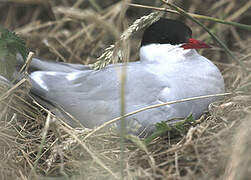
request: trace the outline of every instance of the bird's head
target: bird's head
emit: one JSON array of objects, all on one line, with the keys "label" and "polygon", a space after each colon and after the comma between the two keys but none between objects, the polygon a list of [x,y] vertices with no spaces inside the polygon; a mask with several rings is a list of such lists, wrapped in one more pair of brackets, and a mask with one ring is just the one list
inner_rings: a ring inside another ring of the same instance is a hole
[{"label": "bird's head", "polygon": [[152,44],[163,44],[178,45],[183,48],[186,49],[193,49],[210,48],[210,46],[205,43],[192,38],[192,31],[188,26],[181,22],[177,20],[168,19],[162,18],[159,19],[159,20],[148,27],[144,32],[143,37],[141,43],[141,47],[146,46]]}]

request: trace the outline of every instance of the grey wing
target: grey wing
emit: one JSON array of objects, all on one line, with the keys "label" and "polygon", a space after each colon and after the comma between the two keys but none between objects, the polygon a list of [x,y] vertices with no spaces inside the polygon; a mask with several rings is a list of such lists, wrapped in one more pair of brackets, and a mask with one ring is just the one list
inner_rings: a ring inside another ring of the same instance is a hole
[{"label": "grey wing", "polygon": [[[82,71],[69,73],[62,72],[48,71],[38,71],[31,73],[30,77],[32,84],[32,88],[31,90],[32,94],[40,97],[50,102],[59,106],[69,113],[82,122],[83,121],[91,116],[91,117],[95,117],[92,112],[95,109],[94,104],[95,100],[97,102],[97,96],[100,94],[95,95],[98,90],[100,85],[98,81],[89,81],[89,75]],[[85,122],[87,123],[82,123],[88,127],[92,127],[91,123]],[[101,113],[101,107],[95,110],[97,113]],[[100,103],[96,103],[99,107]],[[84,82],[80,80],[85,79]]]},{"label": "grey wing", "polygon": [[106,76],[107,74],[101,71],[86,70],[88,71],[77,71],[69,73],[64,72],[46,71],[38,71],[31,73],[30,77],[32,84],[32,88],[31,92],[35,95],[37,95],[48,101],[58,105],[77,119],[84,125],[91,128],[101,124],[107,120],[111,118],[111,115],[114,110],[113,109],[119,98],[118,86],[119,86],[118,82],[115,75],[111,75]]},{"label": "grey wing", "polygon": [[[112,65],[98,71],[88,70],[90,71],[78,71],[70,73],[37,71],[31,74],[31,78],[33,82],[32,91],[35,94],[39,94],[49,101],[55,102],[81,122],[84,126],[92,128],[116,117],[120,116],[120,74],[121,70],[120,65]],[[132,67],[130,63],[127,67],[126,100],[126,112],[130,112],[153,104],[160,103],[158,99],[158,95],[162,90],[163,88],[167,88],[167,84],[161,81],[152,74],[147,71],[138,63],[134,63]],[[166,114],[168,107],[163,107],[154,110],[150,110],[145,113],[140,113],[132,117],[132,119],[136,119],[141,125],[146,126],[150,123],[152,124],[159,119],[159,121],[167,119],[163,119]]]}]

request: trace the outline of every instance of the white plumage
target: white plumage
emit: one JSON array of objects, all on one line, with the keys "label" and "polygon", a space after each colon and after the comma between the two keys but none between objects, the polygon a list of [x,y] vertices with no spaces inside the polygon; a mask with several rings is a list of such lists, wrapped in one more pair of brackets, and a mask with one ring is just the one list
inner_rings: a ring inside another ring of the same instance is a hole
[{"label": "white plumage", "polygon": [[[150,44],[141,47],[140,52],[140,61],[126,64],[127,71],[126,91],[125,95],[126,99],[126,113],[131,112],[141,108],[160,103],[187,98],[224,92],[224,81],[221,74],[216,66],[206,58],[200,55],[193,49],[183,49],[180,45],[160,44]],[[69,66],[62,64],[58,64],[58,68],[56,68],[52,71],[34,71],[30,76],[33,86],[32,93],[39,96],[48,101],[58,105],[77,119],[86,127],[92,128],[112,119],[120,116],[120,74],[123,64],[119,64],[109,65],[103,69],[97,71],[89,69],[84,66],[77,65],[75,69],[73,64],[68,71],[60,67]],[[155,123],[181,117],[184,118],[192,113],[195,118],[198,118],[216,98],[211,97],[199,100],[184,102],[161,107],[136,114],[127,118],[130,122],[128,126],[131,132],[137,134],[144,129],[150,133],[154,128]],[[33,63],[37,64],[44,63],[36,58]],[[56,67],[56,62],[50,64]],[[72,125],[74,121],[68,120]]]}]

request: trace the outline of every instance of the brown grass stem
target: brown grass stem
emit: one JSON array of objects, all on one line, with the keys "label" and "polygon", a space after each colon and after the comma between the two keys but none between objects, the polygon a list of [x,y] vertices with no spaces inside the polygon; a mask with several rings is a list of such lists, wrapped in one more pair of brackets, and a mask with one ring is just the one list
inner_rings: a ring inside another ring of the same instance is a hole
[{"label": "brown grass stem", "polygon": [[7,97],[16,89],[26,81],[28,80],[24,78],[21,80],[7,91],[1,96],[0,97],[0,101],[1,101]]},{"label": "brown grass stem", "polygon": [[118,179],[118,176],[110,169],[98,158],[96,154],[91,151],[82,140],[81,140],[74,134],[70,130],[63,126],[61,126],[63,130],[67,133],[80,144],[83,149],[87,151],[88,154],[90,154],[94,161],[98,164],[103,168],[115,178]]}]

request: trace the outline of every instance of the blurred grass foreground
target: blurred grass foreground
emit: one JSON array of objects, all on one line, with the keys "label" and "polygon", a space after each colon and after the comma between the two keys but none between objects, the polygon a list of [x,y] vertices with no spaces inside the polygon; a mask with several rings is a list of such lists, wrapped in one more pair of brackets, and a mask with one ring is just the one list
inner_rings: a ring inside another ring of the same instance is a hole
[{"label": "blurred grass foreground", "polygon": [[[68,126],[39,104],[29,94],[30,84],[27,80],[23,79],[16,84],[9,84],[0,79],[0,174],[0,179],[106,179],[231,179],[248,179],[251,175],[248,168],[251,164],[250,155],[251,88],[251,35],[250,30],[251,8],[251,1],[245,0],[239,1],[235,0],[185,1],[180,0],[168,2],[179,6],[185,14],[160,0],[150,1],[137,0],[131,1],[127,0],[123,1],[108,0],[104,1],[93,0],[83,1],[64,0],[60,1],[40,0],[0,0],[0,25],[14,32],[23,39],[30,51],[34,52],[36,56],[44,59],[74,63],[89,64],[94,64],[95,68],[101,68],[108,63],[115,63],[121,59],[115,56],[113,52],[121,52],[131,61],[137,60],[140,40],[144,26],[150,23],[151,18],[139,22],[134,28],[127,30],[130,25],[143,16],[153,13],[155,18],[160,15],[181,20],[192,27],[194,37],[213,45],[211,49],[199,52],[214,62],[220,69],[224,77],[227,92],[233,92],[233,94],[209,106],[209,112],[202,115],[193,126],[187,126],[182,130],[174,129],[165,135],[152,138],[148,143],[135,137],[128,137],[128,141],[123,142],[123,157],[121,161],[121,151],[120,136],[111,131],[95,131],[85,128],[73,128]],[[224,44],[227,50],[199,25],[194,22],[187,13],[199,21]],[[11,52],[8,57],[2,50],[5,46],[0,41],[0,60],[7,57],[10,63],[17,51]],[[221,20],[228,23],[223,24],[216,19]]]}]

